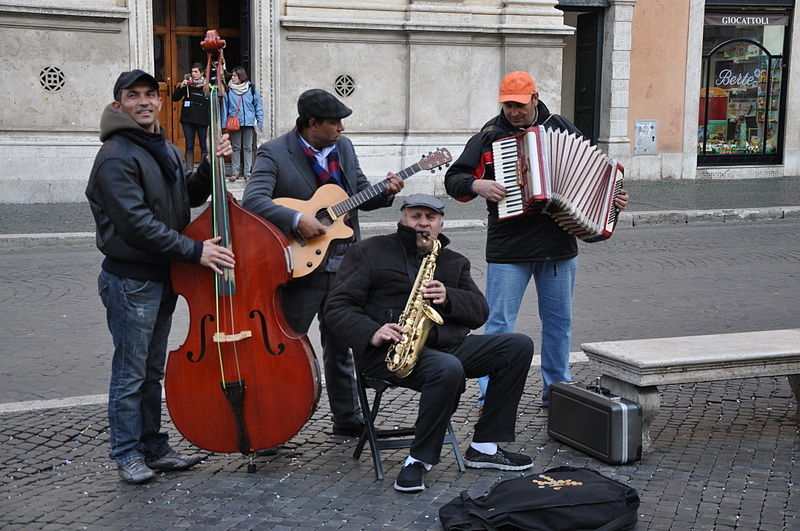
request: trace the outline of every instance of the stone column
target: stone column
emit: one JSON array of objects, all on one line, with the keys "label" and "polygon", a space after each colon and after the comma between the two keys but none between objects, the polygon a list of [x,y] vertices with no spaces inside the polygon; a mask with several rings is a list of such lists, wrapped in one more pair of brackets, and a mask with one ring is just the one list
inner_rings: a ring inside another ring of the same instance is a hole
[{"label": "stone column", "polygon": [[698,142],[699,94],[702,84],[702,44],[704,25],[703,21],[705,8],[703,0],[690,0],[689,17],[689,30],[686,63],[686,87],[684,95],[684,134],[681,179],[695,179],[697,175]]},{"label": "stone column", "polygon": [[252,31],[251,40],[251,75],[263,98],[264,112],[264,129],[258,137],[258,145],[278,134],[277,127],[277,118],[278,114],[276,93],[278,89],[276,78],[277,65],[279,61],[278,16],[280,0],[251,0],[250,18]]},{"label": "stone column", "polygon": [[631,154],[631,143],[628,132],[629,82],[630,75],[631,33],[634,7],[637,0],[609,0],[610,6],[605,15],[602,82],[601,93],[601,113],[598,145],[601,149],[627,167]]},{"label": "stone column", "polygon": [[155,69],[154,62],[153,37],[153,23],[152,2],[149,0],[130,0],[129,34],[130,56],[130,69],[140,69],[153,74]]}]

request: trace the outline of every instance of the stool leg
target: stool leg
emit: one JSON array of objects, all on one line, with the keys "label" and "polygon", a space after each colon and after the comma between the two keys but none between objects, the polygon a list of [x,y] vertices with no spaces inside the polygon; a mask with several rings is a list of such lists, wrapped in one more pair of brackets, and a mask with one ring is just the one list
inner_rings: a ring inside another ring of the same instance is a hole
[{"label": "stool leg", "polygon": [[447,426],[448,435],[446,438],[452,445],[458,468],[461,473],[465,472],[465,465],[461,451],[451,422],[448,422],[448,428]]}]

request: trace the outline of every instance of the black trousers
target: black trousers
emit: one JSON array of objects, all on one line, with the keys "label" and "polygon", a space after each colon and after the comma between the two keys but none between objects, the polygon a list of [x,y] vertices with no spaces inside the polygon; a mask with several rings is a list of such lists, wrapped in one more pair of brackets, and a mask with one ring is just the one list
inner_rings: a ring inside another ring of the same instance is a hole
[{"label": "black trousers", "polygon": [[451,353],[424,348],[412,373],[404,378],[398,378],[383,366],[373,365],[365,371],[368,375],[388,380],[402,387],[413,389],[421,393],[414,440],[410,451],[411,457],[432,465],[438,463],[448,422],[458,406],[461,394],[465,391],[465,378],[477,378],[486,375],[490,376],[482,414],[475,426],[473,442],[514,442],[517,411],[531,363],[534,349],[533,341],[525,334],[507,334],[468,335],[457,349]]},{"label": "black trousers", "polygon": [[[348,350],[337,343],[321,318],[319,318],[321,343],[323,348],[323,367],[328,397],[334,425],[344,427],[351,427],[363,422],[359,405],[352,356],[348,355]],[[335,277],[335,273],[317,272],[291,281],[281,288],[281,300],[287,323],[298,333],[307,333],[314,317],[320,315],[326,298]]]}]

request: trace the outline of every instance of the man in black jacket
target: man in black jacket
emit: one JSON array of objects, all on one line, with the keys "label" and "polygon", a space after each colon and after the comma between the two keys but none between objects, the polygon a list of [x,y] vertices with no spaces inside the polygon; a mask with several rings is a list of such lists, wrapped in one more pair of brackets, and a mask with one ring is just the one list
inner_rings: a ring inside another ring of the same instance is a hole
[{"label": "man in black jacket", "polygon": [[[210,194],[209,163],[205,159],[195,173],[187,172],[177,148],[167,141],[157,119],[161,104],[157,80],[140,69],[120,74],[114,86],[114,101],[103,110],[100,138],[103,144],[95,159],[86,192],[97,226],[97,246],[105,256],[98,280],[99,293],[107,312],[107,320],[114,344],[109,394],[110,456],[117,463],[119,476],[126,482],[137,484],[153,479],[155,470],[185,470],[200,461],[199,456],[183,457],[170,448],[167,434],[161,431],[161,395],[168,336],[176,299],[169,280],[169,264],[172,260],[198,263],[220,273],[223,267],[234,267],[234,253],[218,244],[220,237],[199,242],[180,234],[190,221],[190,206],[200,206]],[[231,154],[230,142],[225,134],[219,144],[218,155]]]},{"label": "man in black jacket", "polygon": [[[498,101],[502,104],[502,112],[485,124],[481,131],[469,140],[462,154],[446,173],[445,184],[448,194],[460,201],[469,201],[480,195],[486,199],[488,211],[488,227],[486,245],[487,274],[486,291],[490,312],[484,329],[485,333],[505,333],[514,331],[517,316],[525,290],[531,278],[535,281],[542,329],[541,344],[541,370],[543,378],[542,406],[547,407],[549,400],[549,387],[551,383],[571,380],[569,361],[572,326],[572,300],[576,278],[578,248],[576,238],[565,231],[547,213],[529,214],[498,220],[498,202],[506,196],[506,189],[495,180],[492,143],[499,139],[520,134],[529,127],[542,125],[546,128],[581,134],[571,122],[556,114],[551,114],[539,97],[534,79],[528,73],[516,71],[507,75],[501,82]],[[622,189],[615,205],[621,211],[628,203],[628,193]],[[479,381],[485,396],[486,379],[482,377]]]},{"label": "man in black jacket", "polygon": [[[476,424],[473,440],[465,455],[467,467],[523,470],[533,465],[530,457],[500,449],[496,443],[514,441],[516,415],[533,354],[533,343],[526,335],[516,334],[469,335],[469,331],[482,325],[488,313],[486,300],[471,278],[469,261],[462,255],[446,247],[450,240],[441,234],[444,203],[433,196],[415,193],[405,200],[397,233],[372,238],[352,245],[342,263],[325,307],[324,320],[340,341],[352,348],[367,375],[384,379],[421,392],[414,442],[394,485],[401,492],[416,492],[424,489],[423,476],[439,459],[447,424],[465,388],[464,378],[492,375],[482,416]],[[422,293],[443,318],[444,324],[433,326],[413,371],[403,379],[388,370],[385,358],[390,343],[397,343],[403,338],[403,329],[397,322],[416,280],[422,258],[431,251],[432,243],[426,234],[443,244],[436,261],[434,278],[426,283]]]}]

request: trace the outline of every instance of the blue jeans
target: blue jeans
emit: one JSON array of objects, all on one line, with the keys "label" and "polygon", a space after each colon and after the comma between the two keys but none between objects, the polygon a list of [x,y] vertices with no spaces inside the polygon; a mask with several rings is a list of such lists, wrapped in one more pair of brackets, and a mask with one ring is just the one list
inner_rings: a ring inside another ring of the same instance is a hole
[{"label": "blue jeans", "polygon": [[[543,380],[542,404],[547,405],[549,401],[549,385],[555,382],[570,381],[569,360],[572,326],[572,301],[578,262],[577,257],[570,259],[542,262],[506,263],[488,263],[487,272],[486,295],[490,310],[489,317],[484,327],[484,334],[514,333],[516,320],[527,285],[533,275],[538,298],[538,307],[542,330],[541,341],[541,369]],[[488,376],[478,380],[481,387],[481,400],[486,391]]]},{"label": "blue jeans", "polygon": [[[201,161],[207,154],[207,144],[206,139],[208,126],[205,126],[194,124],[183,123],[182,126],[184,131],[185,145],[185,152],[188,154],[193,153],[194,147],[195,136],[197,136],[198,141],[201,152]],[[192,168],[187,168],[188,170],[192,170]]]},{"label": "blue jeans", "polygon": [[98,279],[98,292],[107,311],[107,322],[114,344],[108,406],[110,430],[111,458],[120,465],[139,457],[161,457],[169,451],[168,435],[161,431],[161,401],[167,342],[177,298],[167,281],[144,281],[119,277],[102,270]]}]

